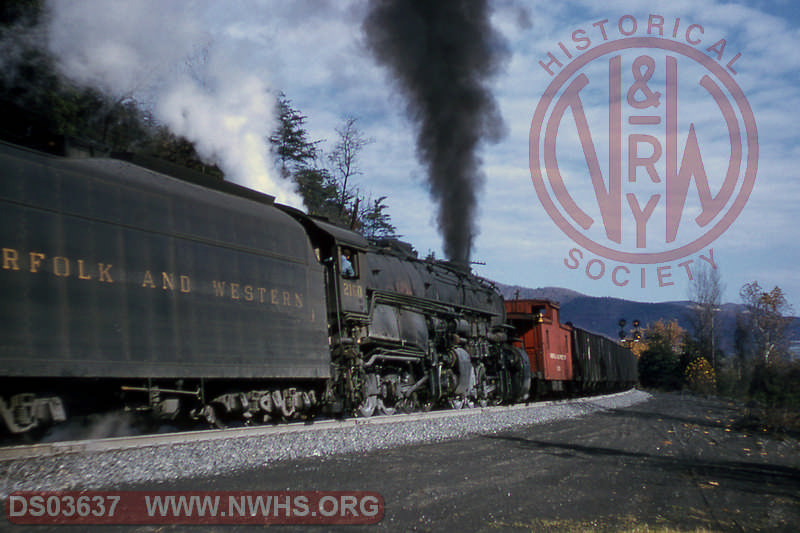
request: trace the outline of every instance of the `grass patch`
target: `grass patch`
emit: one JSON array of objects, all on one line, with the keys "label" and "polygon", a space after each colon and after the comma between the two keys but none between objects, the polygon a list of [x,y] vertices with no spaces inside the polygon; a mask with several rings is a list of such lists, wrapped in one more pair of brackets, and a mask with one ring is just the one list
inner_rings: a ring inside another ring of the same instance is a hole
[{"label": "grass patch", "polygon": [[795,438],[800,438],[800,412],[794,409],[774,407],[752,406],[748,406],[742,409],[740,418],[735,422],[734,427],[739,430],[748,431],[754,433],[767,433],[778,437],[785,436],[789,436]]},{"label": "grass patch", "polygon": [[527,531],[538,533],[680,533],[717,533],[717,530],[709,529],[703,527],[693,528],[680,528],[667,525],[653,525],[641,523],[635,517],[629,516],[622,517],[606,517],[590,520],[569,520],[535,519],[524,522],[494,522],[489,526],[498,530]]}]

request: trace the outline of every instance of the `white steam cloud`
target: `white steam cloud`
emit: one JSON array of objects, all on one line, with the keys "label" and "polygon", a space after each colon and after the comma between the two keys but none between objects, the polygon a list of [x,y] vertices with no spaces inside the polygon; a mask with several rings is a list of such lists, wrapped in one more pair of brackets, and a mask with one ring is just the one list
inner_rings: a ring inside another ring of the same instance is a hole
[{"label": "white steam cloud", "polygon": [[155,119],[165,124],[175,133],[193,141],[201,157],[220,166],[227,178],[240,184],[275,196],[278,202],[302,208],[302,200],[290,181],[277,177],[269,157],[267,140],[275,126],[275,92],[269,86],[269,47],[263,34],[243,32],[241,26],[249,14],[244,9],[237,18],[233,4],[226,2],[179,0],[54,0],[49,3],[48,46],[57,59],[63,74],[77,83],[97,88],[119,99],[130,97],[149,105]]}]

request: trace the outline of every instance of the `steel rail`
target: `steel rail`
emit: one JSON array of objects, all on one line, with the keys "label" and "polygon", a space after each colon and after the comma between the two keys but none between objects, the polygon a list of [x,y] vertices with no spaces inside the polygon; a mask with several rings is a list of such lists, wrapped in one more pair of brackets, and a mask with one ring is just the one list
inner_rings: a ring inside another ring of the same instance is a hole
[{"label": "steel rail", "polygon": [[228,439],[247,438],[314,431],[322,431],[370,425],[380,425],[502,412],[509,412],[521,409],[540,408],[557,404],[571,404],[610,398],[629,393],[629,390],[613,394],[495,406],[444,410],[403,414],[383,415],[366,418],[326,419],[310,422],[298,422],[276,425],[190,431],[171,433],[130,436],[9,446],[0,448],[0,461],[6,461],[57,456],[68,454],[81,454],[107,452],[171,445],[205,442]]}]

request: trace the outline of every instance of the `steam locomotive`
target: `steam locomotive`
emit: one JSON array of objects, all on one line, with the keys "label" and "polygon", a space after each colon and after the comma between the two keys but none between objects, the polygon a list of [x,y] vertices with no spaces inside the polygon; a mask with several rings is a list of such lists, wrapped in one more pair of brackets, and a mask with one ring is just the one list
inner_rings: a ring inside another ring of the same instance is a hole
[{"label": "steam locomotive", "polygon": [[9,432],[20,433],[66,419],[68,411],[80,413],[118,405],[170,418],[185,416],[221,425],[234,421],[269,421],[311,416],[318,412],[361,415],[428,409],[435,405],[462,406],[520,402],[530,397],[531,359],[507,321],[504,300],[491,282],[472,275],[466,266],[418,258],[409,245],[393,240],[370,242],[358,234],[274,202],[272,197],[226,182],[213,181],[199,175],[173,177],[189,171],[163,168],[168,164],[131,158],[63,158],[0,142],[0,264],[0,418]]}]

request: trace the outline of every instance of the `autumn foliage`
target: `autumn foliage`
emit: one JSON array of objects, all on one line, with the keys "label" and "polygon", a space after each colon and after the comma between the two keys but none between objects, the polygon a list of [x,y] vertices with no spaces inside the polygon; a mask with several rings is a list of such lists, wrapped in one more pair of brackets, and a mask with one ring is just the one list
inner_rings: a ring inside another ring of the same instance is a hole
[{"label": "autumn foliage", "polygon": [[715,392],[716,384],[716,374],[714,369],[705,357],[699,357],[687,365],[684,371],[685,382],[688,388],[694,392],[701,394],[711,394]]},{"label": "autumn foliage", "polygon": [[678,324],[676,319],[668,322],[658,321],[646,328],[642,344],[644,348],[639,361],[640,380],[643,386],[669,390],[674,390],[686,387],[695,392],[702,394],[713,394],[716,390],[716,374],[714,369],[706,358],[695,356],[693,341]]}]

